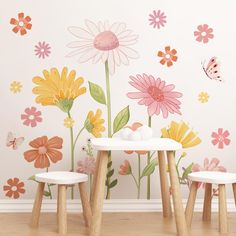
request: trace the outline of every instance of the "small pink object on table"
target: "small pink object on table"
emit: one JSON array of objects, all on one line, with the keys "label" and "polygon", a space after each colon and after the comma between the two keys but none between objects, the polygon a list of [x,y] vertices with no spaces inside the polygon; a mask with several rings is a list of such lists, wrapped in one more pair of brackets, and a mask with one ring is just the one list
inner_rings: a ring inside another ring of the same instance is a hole
[{"label": "small pink object on table", "polygon": [[141,150],[150,151],[154,150],[158,152],[158,157],[160,177],[161,189],[163,212],[163,217],[170,217],[171,213],[170,194],[166,168],[165,153],[166,150],[170,176],[170,182],[172,193],[177,233],[178,236],[189,236],[188,232],[186,222],[183,206],[178,177],[176,170],[174,155],[174,151],[182,149],[182,145],[174,140],[166,138],[152,138],[148,140],[134,141],[123,140],[119,138],[95,138],[90,140],[94,149],[98,151],[97,156],[96,167],[93,184],[93,189],[91,205],[92,209],[92,221],[88,236],[101,236],[101,229],[102,211],[106,176],[109,151]]}]

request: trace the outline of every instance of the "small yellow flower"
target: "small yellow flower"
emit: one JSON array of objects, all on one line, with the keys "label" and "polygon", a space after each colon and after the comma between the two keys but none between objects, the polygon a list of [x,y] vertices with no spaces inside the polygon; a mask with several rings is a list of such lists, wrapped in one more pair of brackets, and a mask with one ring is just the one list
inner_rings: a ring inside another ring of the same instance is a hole
[{"label": "small yellow flower", "polygon": [[85,127],[89,133],[93,134],[96,138],[100,137],[103,135],[100,133],[105,131],[105,127],[103,125],[104,121],[105,123],[104,119],[101,119],[102,111],[99,109],[98,108],[96,112],[95,115],[93,111],[91,111],[89,112],[85,121]]},{"label": "small yellow flower", "polygon": [[52,68],[50,71],[44,70],[43,73],[43,77],[37,76],[33,78],[33,81],[37,86],[32,89],[33,93],[37,95],[36,102],[41,104],[45,106],[50,105],[54,105],[60,108],[64,112],[68,113],[72,107],[74,100],[86,92],[86,88],[81,86],[85,80],[81,77],[76,78],[76,74],[75,69],[69,72],[67,67],[63,67],[61,74],[56,68]]},{"label": "small yellow flower", "polygon": [[192,131],[188,125],[184,122],[177,123],[177,122],[172,121],[170,125],[170,127],[161,129],[162,137],[165,138],[169,138],[174,140],[182,144],[183,148],[187,148],[195,146],[201,143],[201,139],[197,136],[197,133]]},{"label": "small yellow flower", "polygon": [[20,82],[14,81],[10,84],[10,92],[11,90],[14,94],[17,93],[21,92],[22,86]]},{"label": "small yellow flower", "polygon": [[73,127],[73,126],[75,122],[71,117],[68,117],[64,119],[64,125],[66,128],[70,128]]},{"label": "small yellow flower", "polygon": [[201,103],[205,103],[208,102],[209,97],[208,93],[204,92],[202,92],[198,95],[198,99]]}]

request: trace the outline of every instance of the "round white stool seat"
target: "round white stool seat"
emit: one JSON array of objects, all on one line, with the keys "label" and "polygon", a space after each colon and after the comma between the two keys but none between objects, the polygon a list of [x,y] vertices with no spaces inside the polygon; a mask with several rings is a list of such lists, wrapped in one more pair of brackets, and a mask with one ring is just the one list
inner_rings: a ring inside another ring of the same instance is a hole
[{"label": "round white stool seat", "polygon": [[192,181],[199,182],[215,184],[229,184],[236,183],[236,174],[232,173],[225,172],[207,171],[200,171],[198,172],[193,172],[188,175],[188,179]]},{"label": "round white stool seat", "polygon": [[56,171],[54,172],[48,172],[40,173],[35,175],[35,180],[39,182],[55,184],[74,184],[88,181],[88,176],[85,174],[73,172],[60,171]]}]

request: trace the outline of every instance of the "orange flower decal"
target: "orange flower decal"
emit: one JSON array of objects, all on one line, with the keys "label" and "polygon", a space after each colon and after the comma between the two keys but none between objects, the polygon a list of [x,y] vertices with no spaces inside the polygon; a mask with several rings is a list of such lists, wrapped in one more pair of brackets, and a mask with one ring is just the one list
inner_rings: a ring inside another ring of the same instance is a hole
[{"label": "orange flower decal", "polygon": [[16,26],[11,30],[15,33],[18,33],[20,30],[20,34],[22,35],[24,35],[28,32],[26,31],[29,30],[32,28],[32,24],[30,23],[31,19],[31,17],[29,16],[24,17],[24,13],[19,13],[18,16],[18,20],[14,18],[11,18],[10,23],[11,24]]},{"label": "orange flower decal", "polygon": [[5,185],[3,186],[3,190],[7,192],[6,193],[5,195],[10,198],[18,199],[20,196],[20,194],[24,194],[25,192],[24,186],[24,182],[19,182],[21,181],[17,178],[12,178],[14,179],[8,179],[7,181],[7,185]]},{"label": "orange flower decal", "polygon": [[[143,126],[141,123],[137,122],[136,122],[131,125],[133,126],[126,126],[126,128],[130,128],[132,131],[136,131],[139,127]],[[136,153],[142,155],[144,155],[148,153],[148,151],[144,151],[140,150],[141,151],[135,151]],[[128,150],[126,151],[125,152],[125,153],[130,154],[132,154],[134,151]]]},{"label": "orange flower decal", "polygon": [[50,139],[49,140],[47,136],[43,136],[35,139],[30,142],[29,144],[33,149],[24,152],[24,157],[26,161],[31,162],[35,161],[34,164],[35,168],[48,168],[50,165],[50,161],[54,163],[59,162],[62,158],[62,153],[55,149],[61,149],[62,147],[63,139],[57,136],[54,137]]},{"label": "orange flower decal", "polygon": [[165,48],[165,52],[159,51],[157,55],[163,58],[160,61],[161,64],[163,65],[167,64],[167,67],[169,67],[173,65],[173,62],[176,62],[178,57],[176,56],[177,52],[175,49],[170,50],[170,46],[166,46]]}]

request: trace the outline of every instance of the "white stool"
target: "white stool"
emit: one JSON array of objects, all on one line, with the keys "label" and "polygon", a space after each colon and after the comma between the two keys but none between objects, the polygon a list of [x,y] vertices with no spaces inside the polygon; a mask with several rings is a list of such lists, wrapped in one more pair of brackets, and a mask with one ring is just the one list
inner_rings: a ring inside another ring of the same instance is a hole
[{"label": "white stool", "polygon": [[211,210],[212,188],[212,184],[217,184],[219,189],[219,229],[220,233],[224,234],[228,234],[227,214],[226,195],[225,188],[225,184],[232,184],[234,195],[236,205],[236,174],[232,173],[223,172],[203,171],[195,172],[188,175],[188,179],[192,181],[190,192],[185,212],[186,220],[188,226],[191,226],[192,219],[194,207],[199,182],[205,183],[205,194],[204,198],[203,217],[203,221],[209,221],[211,218]]},{"label": "white stool", "polygon": [[41,207],[43,195],[44,191],[45,183],[58,185],[57,211],[58,223],[58,230],[59,234],[67,234],[67,223],[66,200],[66,189],[68,185],[78,184],[81,198],[81,201],[83,209],[83,213],[86,226],[90,226],[91,220],[92,215],[90,206],[86,191],[86,186],[85,181],[86,183],[89,177],[85,174],[78,173],[72,172],[67,172],[59,171],[57,172],[48,172],[37,174],[35,176],[35,180],[38,181],[38,187],[37,192],[34,203],[31,219],[31,226],[36,227],[38,226]]}]

